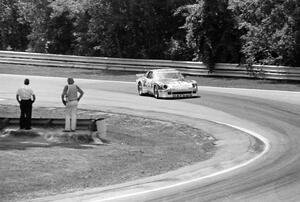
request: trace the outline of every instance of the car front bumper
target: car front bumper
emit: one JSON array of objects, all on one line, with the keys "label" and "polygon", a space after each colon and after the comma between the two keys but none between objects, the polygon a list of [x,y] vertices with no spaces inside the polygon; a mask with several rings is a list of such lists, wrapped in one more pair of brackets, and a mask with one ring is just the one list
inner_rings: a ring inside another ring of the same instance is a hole
[{"label": "car front bumper", "polygon": [[179,98],[194,97],[198,96],[197,90],[195,89],[190,89],[188,90],[159,90],[159,97],[164,98]]}]

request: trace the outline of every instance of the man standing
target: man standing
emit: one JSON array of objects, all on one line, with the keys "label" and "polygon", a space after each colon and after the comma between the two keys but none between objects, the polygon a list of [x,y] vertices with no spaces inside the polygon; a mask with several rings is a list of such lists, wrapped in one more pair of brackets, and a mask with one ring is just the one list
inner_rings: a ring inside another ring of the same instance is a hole
[{"label": "man standing", "polygon": [[[72,78],[68,78],[67,81],[68,83],[69,84],[64,87],[61,97],[62,101],[65,106],[65,130],[63,130],[67,132],[72,131],[73,133],[76,129],[77,113],[77,108],[79,100],[81,99],[84,93],[78,86],[74,84],[74,79]],[[79,96],[78,98],[78,94],[79,92]]]},{"label": "man standing", "polygon": [[34,92],[33,94],[33,90],[29,87],[29,79],[26,78],[24,81],[24,86],[23,86],[17,90],[16,97],[17,101],[19,102],[21,111],[20,120],[20,129],[30,130],[31,128],[31,121],[32,109],[32,105],[35,101],[36,98]]}]

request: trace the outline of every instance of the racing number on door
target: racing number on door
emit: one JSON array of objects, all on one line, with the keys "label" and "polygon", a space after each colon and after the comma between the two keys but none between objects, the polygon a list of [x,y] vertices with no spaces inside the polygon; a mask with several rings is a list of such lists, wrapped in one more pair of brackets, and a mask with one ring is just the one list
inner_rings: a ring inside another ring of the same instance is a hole
[{"label": "racing number on door", "polygon": [[150,90],[152,86],[153,72],[151,71],[149,72],[148,72],[145,83],[146,88],[149,90]]},{"label": "racing number on door", "polygon": [[152,80],[151,79],[147,79],[145,85],[148,90],[152,89],[151,88]]}]

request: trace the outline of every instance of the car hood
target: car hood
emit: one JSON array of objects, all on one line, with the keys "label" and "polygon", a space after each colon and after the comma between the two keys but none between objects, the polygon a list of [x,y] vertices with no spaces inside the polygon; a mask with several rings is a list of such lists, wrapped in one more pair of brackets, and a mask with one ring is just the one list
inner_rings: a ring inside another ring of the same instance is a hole
[{"label": "car hood", "polygon": [[190,80],[186,80],[172,79],[162,79],[158,81],[162,84],[168,85],[169,88],[191,88],[193,83],[194,82]]}]

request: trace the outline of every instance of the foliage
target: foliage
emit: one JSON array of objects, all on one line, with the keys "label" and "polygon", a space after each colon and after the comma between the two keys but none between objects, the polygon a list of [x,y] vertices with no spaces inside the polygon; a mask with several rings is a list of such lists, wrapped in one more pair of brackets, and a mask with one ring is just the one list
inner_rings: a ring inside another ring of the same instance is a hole
[{"label": "foliage", "polygon": [[142,58],[166,58],[166,52],[170,43],[172,36],[176,35],[179,25],[179,17],[173,17],[173,10],[178,6],[188,1],[176,0],[161,1],[157,0],[146,1],[134,0],[129,1],[117,0],[92,0],[89,12],[91,19],[89,27],[89,40],[96,55],[115,56],[119,57]]},{"label": "foliage", "polygon": [[20,11],[22,15],[22,20],[30,24],[31,28],[31,32],[28,36],[30,41],[29,48],[36,52],[60,53],[63,54],[73,54],[73,47],[76,46],[76,40],[75,23],[82,10],[83,2],[74,0],[58,0],[54,1],[46,0],[20,0],[18,5]]},{"label": "foliage", "polygon": [[13,50],[63,54],[133,58],[170,59],[175,60],[194,60],[203,61],[212,71],[215,63],[220,62],[234,63],[261,64],[286,65],[300,66],[300,0],[294,0],[164,0],[150,0],[146,1],[136,0],[125,1],[121,0],[0,0],[0,50]]},{"label": "foliage", "polygon": [[57,0],[52,2],[51,2],[49,6],[52,10],[50,17],[50,20],[48,25],[47,36],[47,51],[50,53],[74,54],[77,44],[81,39],[79,38],[81,34],[80,29],[88,27],[83,25],[87,23],[87,21],[82,20],[85,12],[85,3],[74,0]]},{"label": "foliage", "polygon": [[300,29],[296,27],[297,22],[296,15],[297,9],[299,10],[299,0],[266,0],[262,1],[256,0],[242,0],[240,1],[233,1],[231,5],[236,14],[239,18],[240,29],[246,33],[241,37],[242,41],[242,52],[245,57],[245,62],[249,64],[293,65],[296,65],[295,54],[295,48],[297,47],[295,33]]},{"label": "foliage", "polygon": [[23,23],[18,20],[19,16],[18,8],[16,2],[16,0],[0,0],[0,48],[3,50],[17,50],[21,51],[26,49],[27,47],[28,40],[27,39],[27,35],[31,32],[27,23]]},{"label": "foliage", "polygon": [[167,51],[167,58],[173,60],[174,60],[185,61],[183,60],[189,61],[193,60],[193,49],[188,46],[184,37],[179,34],[176,39],[172,37],[170,42],[169,43],[169,48]]},{"label": "foliage", "polygon": [[183,18],[177,16],[173,16],[173,11],[179,6],[191,1],[189,0],[173,0],[161,1],[155,0],[147,1],[133,0],[129,1],[117,0],[39,0],[19,0],[18,7],[22,17],[22,21],[28,23],[31,28],[31,32],[28,36],[30,50],[37,52],[43,52],[69,54],[91,55],[117,57],[146,58],[170,58],[174,52],[170,51],[173,47],[173,39],[177,37],[177,31],[184,35],[178,28]]},{"label": "foliage", "polygon": [[20,11],[21,16],[20,20],[29,24],[31,28],[31,32],[28,36],[29,41],[30,41],[28,46],[29,50],[32,50],[36,52],[46,52],[45,48],[47,43],[46,30],[47,32],[47,23],[49,22],[49,18],[51,11],[48,0],[20,0],[18,3],[19,13]]},{"label": "foliage", "polygon": [[208,67],[210,71],[213,71],[216,62],[239,62],[240,55],[239,52],[240,48],[239,37],[239,31],[232,12],[228,8],[228,1],[224,0],[200,0],[195,4],[180,8],[177,12],[185,13],[186,17],[186,22],[184,27],[187,31],[187,44],[194,49],[195,60],[203,61]]},{"label": "foliage", "polygon": [[295,33],[294,32],[295,39],[295,44],[294,53],[292,57],[294,58],[295,64],[290,64],[292,65],[300,67],[300,2],[298,1],[295,2],[290,5],[294,8],[293,11],[292,15],[291,15],[295,23],[295,29],[294,27]]}]

